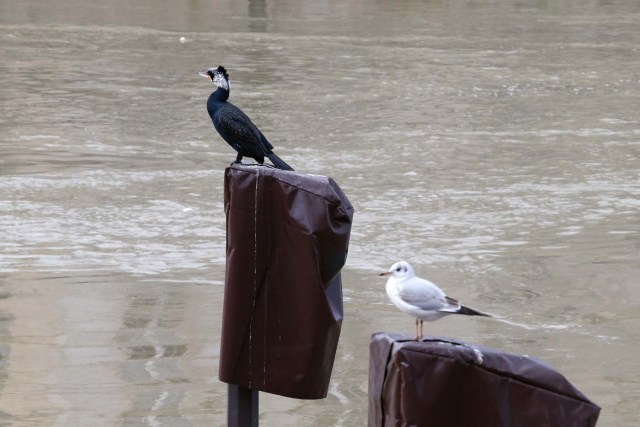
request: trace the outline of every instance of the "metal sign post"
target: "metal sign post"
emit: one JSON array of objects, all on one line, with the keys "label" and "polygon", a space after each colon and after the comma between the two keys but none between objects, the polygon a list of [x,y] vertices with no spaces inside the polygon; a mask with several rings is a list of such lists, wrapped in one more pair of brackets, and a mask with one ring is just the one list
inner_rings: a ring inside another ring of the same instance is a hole
[{"label": "metal sign post", "polygon": [[258,391],[234,384],[228,384],[227,427],[257,427],[259,418],[258,415]]},{"label": "metal sign post", "polygon": [[353,212],[353,208],[338,184],[329,177],[305,174],[263,166],[234,163],[225,169],[224,202],[226,221],[226,259],[224,297],[220,347],[219,380],[228,384],[228,427],[257,427],[259,423],[258,412],[258,391],[298,399],[326,399],[343,318],[343,304],[341,271],[347,257]]}]

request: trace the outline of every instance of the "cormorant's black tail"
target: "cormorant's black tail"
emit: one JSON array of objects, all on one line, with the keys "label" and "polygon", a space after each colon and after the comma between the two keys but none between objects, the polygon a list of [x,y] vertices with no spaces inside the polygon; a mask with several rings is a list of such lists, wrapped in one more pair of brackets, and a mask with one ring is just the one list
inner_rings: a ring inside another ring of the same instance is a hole
[{"label": "cormorant's black tail", "polygon": [[293,171],[294,169],[276,155],[273,153],[268,153],[267,156],[276,168]]},{"label": "cormorant's black tail", "polygon": [[482,313],[464,306],[460,306],[460,310],[455,313],[459,314],[468,315],[478,316],[493,317],[489,315],[484,313]]}]

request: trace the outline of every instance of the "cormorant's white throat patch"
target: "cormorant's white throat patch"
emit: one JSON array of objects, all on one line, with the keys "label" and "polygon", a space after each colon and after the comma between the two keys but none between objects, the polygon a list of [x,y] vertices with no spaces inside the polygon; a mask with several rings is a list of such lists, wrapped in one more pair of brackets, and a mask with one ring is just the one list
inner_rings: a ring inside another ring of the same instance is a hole
[{"label": "cormorant's white throat patch", "polygon": [[223,75],[218,72],[215,72],[214,75],[213,81],[216,86],[222,88],[226,90],[230,90],[230,81],[227,80]]}]

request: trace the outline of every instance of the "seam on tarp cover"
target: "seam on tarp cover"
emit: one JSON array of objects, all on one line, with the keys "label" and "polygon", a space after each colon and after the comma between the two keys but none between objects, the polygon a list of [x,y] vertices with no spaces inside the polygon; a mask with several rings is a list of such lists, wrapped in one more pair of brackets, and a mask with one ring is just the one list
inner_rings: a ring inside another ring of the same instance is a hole
[{"label": "seam on tarp cover", "polygon": [[394,352],[394,347],[397,341],[392,341],[388,351],[387,358],[385,363],[385,367],[382,384],[380,390],[380,395],[379,400],[380,398],[381,422],[382,427],[385,425],[386,417],[384,405],[384,390],[388,375],[388,369],[390,361]]}]

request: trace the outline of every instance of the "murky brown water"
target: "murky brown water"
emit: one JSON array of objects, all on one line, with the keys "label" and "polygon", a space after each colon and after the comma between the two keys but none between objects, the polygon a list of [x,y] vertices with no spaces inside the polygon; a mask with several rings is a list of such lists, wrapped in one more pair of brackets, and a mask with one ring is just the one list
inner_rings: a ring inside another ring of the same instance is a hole
[{"label": "murky brown water", "polygon": [[225,425],[226,386],[217,380],[225,236],[222,196],[223,169],[235,156],[214,132],[204,106],[212,86],[194,73],[211,65],[225,64],[233,81],[232,101],[244,109],[277,147],[277,153],[300,171],[333,176],[357,208],[349,257],[343,276],[346,315],[328,399],[304,402],[261,394],[261,425],[361,426],[365,425],[369,335],[377,330],[412,332],[413,321],[388,303],[378,273],[402,258],[464,303],[529,328],[492,320],[449,318],[428,325],[428,332],[540,357],[566,375],[584,393],[604,408],[599,426],[640,426],[640,128],[640,4],[634,0],[587,1],[261,2],[129,2],[0,0],[0,424],[20,426],[168,426]]}]

